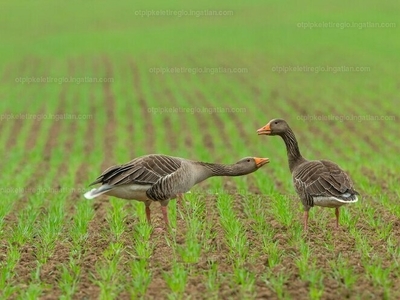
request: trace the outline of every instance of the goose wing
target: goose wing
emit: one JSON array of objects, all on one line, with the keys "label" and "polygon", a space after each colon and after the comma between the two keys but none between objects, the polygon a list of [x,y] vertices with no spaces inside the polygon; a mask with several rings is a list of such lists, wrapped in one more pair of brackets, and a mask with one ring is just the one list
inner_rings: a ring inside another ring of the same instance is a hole
[{"label": "goose wing", "polygon": [[295,171],[293,175],[294,184],[297,191],[308,206],[313,206],[313,197],[334,197],[344,201],[353,201],[358,193],[354,189],[353,184],[349,176],[336,164],[332,162],[324,160],[320,160],[318,161],[309,161],[302,164]]},{"label": "goose wing", "polygon": [[182,162],[179,158],[156,154],[152,154],[136,158],[128,163],[121,165],[113,166],[104,171],[90,186],[98,183],[111,185],[138,184],[153,184],[162,178],[175,172],[181,168]]}]

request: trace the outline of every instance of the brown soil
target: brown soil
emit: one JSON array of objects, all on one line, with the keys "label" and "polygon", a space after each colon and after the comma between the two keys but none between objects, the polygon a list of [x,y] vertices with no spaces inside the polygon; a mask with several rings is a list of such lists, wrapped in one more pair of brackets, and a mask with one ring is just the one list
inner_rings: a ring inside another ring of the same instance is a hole
[{"label": "brown soil", "polygon": [[25,149],[28,151],[32,149],[36,146],[38,136],[40,132],[41,127],[43,123],[43,121],[41,120],[35,120],[28,134],[28,138],[26,142]]},{"label": "brown soil", "polygon": [[8,139],[5,144],[6,144],[5,148],[12,150],[14,147],[18,138],[19,133],[20,133],[23,126],[24,121],[22,120],[13,120],[13,124],[11,129],[9,135]]},{"label": "brown soil", "polygon": [[[130,157],[132,158],[137,156],[135,147],[136,143],[135,142],[135,132],[137,131],[136,124],[134,121],[134,117],[133,112],[135,108],[132,102],[126,101],[124,109],[124,115],[118,116],[118,118],[128,120],[125,130],[129,133],[129,138],[124,141],[126,144],[126,150]],[[118,92],[120,95],[121,99],[132,99],[132,95],[135,93],[131,85],[123,85]],[[122,78],[127,78],[131,76],[129,68],[119,68],[119,73]],[[94,99],[92,103],[96,103]]]},{"label": "brown soil", "polygon": [[[43,154],[43,158],[44,162],[40,165],[37,166],[32,175],[30,180],[26,184],[23,190],[24,190],[23,196],[19,200],[15,202],[12,215],[20,210],[24,207],[28,200],[27,195],[35,191],[35,190],[40,184],[40,179],[45,175],[48,168],[52,150],[57,144],[57,139],[61,131],[62,126],[62,122],[55,122],[53,126],[50,127],[50,131],[44,147]],[[60,104],[56,114],[62,114],[63,112],[62,108],[63,108],[65,101],[66,90],[62,89],[60,96]],[[31,140],[36,143],[36,138]],[[31,150],[27,147],[27,151]],[[25,163],[26,159],[22,161]],[[34,125],[38,127],[38,124]],[[36,136],[38,133],[36,131]]]},{"label": "brown soil", "polygon": [[[42,281],[54,287],[53,288],[51,294],[43,298],[46,299],[54,299],[54,297],[60,297],[62,293],[58,285],[58,281],[61,275],[60,264],[68,265],[71,250],[70,245],[68,242],[68,235],[64,233],[65,234],[56,245],[54,253],[42,267],[40,271],[40,277]],[[75,210],[76,201],[82,201],[82,192],[86,186],[84,183],[87,179],[87,171],[86,164],[82,163],[76,171],[76,175],[75,179],[74,188],[68,196],[69,201],[66,204],[65,210],[68,212],[66,216],[66,229],[71,228],[71,224]],[[84,149],[84,155],[88,156],[95,147],[94,140],[94,136],[96,128],[96,124],[92,118],[88,122],[88,127],[85,136],[86,143]],[[64,144],[64,148],[66,151],[72,147],[75,137],[73,133],[76,132],[77,122],[70,122],[67,130],[70,134]],[[59,168],[60,172],[68,167],[65,161]],[[85,265],[84,261],[80,262],[83,269],[84,269],[83,273],[85,276],[89,276],[83,267]],[[77,107],[73,113],[78,114]],[[55,185],[59,185],[56,181]]]},{"label": "brown soil", "polygon": [[[154,139],[155,139],[152,118],[152,114],[148,112],[149,106],[145,99],[145,96],[142,89],[141,79],[141,75],[138,66],[133,62],[130,63],[130,68],[133,76],[133,80],[132,85],[137,98],[138,103],[144,120],[145,120],[144,124],[144,128],[146,131],[146,135],[147,137],[145,145],[143,145],[147,153],[154,153],[155,149],[154,144],[155,146]],[[153,78],[150,75],[149,79]]]},{"label": "brown soil", "polygon": [[[207,114],[205,113],[198,116],[196,116],[200,122],[204,122],[205,119],[208,118],[212,119],[214,126],[214,131],[218,132],[218,136],[224,137],[228,136],[225,129],[225,124],[221,117],[218,113]],[[201,105],[193,105],[196,107],[200,107],[212,108],[217,107],[216,103],[207,98],[201,90],[195,89],[193,92],[195,96],[194,103],[201,103]],[[206,130],[206,133],[203,140],[208,149],[215,145],[212,142],[212,138]],[[207,85],[208,83],[206,79],[208,75],[203,76],[200,74],[196,76],[196,80],[199,80],[203,85]],[[224,147],[228,148],[232,148],[232,145],[229,139],[225,138],[224,141]],[[199,65],[192,57],[188,57],[188,61],[194,65],[194,66]],[[222,158],[217,156],[217,151],[215,159],[218,160]],[[198,127],[201,128],[208,128],[203,126]],[[187,77],[191,77],[189,74]]]},{"label": "brown soil", "polygon": [[[245,265],[246,269],[256,274],[254,295],[241,294],[239,285],[232,283],[233,271],[231,255],[225,236],[216,204],[217,196],[203,191],[209,191],[209,183],[205,182],[194,188],[202,193],[202,199],[205,203],[206,211],[202,218],[212,226],[213,239],[203,242],[211,246],[209,250],[203,249],[199,262],[191,265],[185,292],[183,298],[206,299],[216,296],[220,299],[238,299],[246,296],[257,299],[277,299],[276,295],[264,281],[263,276],[269,271],[268,256],[263,248],[261,235],[252,228],[254,221],[247,217],[243,203],[244,197],[262,197],[266,211],[271,208],[271,198],[267,195],[261,195],[259,188],[250,175],[248,181],[252,195],[247,196],[240,195],[233,180],[227,178],[223,182],[223,189],[232,195],[232,206],[245,231],[246,237],[249,243],[249,260]],[[382,289],[373,286],[366,276],[361,254],[356,251],[356,240],[344,225],[336,232],[333,225],[333,210],[313,208],[318,215],[328,220],[322,226],[315,218],[310,220],[310,230],[301,236],[312,250],[312,259],[316,258],[316,264],[326,275],[323,279],[324,291],[322,299],[358,299],[383,298]],[[110,205],[108,197],[101,197],[93,201],[95,215],[89,226],[89,236],[79,261],[82,271],[74,299],[95,299],[99,298],[100,288],[92,281],[93,277],[97,277],[96,265],[103,260],[103,253],[113,239],[110,235],[106,216]],[[169,272],[176,256],[169,244],[174,237],[177,244],[184,247],[187,225],[180,212],[185,215],[183,206],[177,206],[177,229],[175,234],[154,230],[150,242],[155,247],[149,262],[152,279],[145,299],[166,299],[170,291],[163,277],[164,272]],[[279,250],[284,253],[282,263],[274,268],[273,273],[282,272],[291,275],[285,285],[285,290],[293,299],[309,299],[309,282],[301,280],[296,260],[299,256],[299,249],[290,245],[294,224],[288,227],[281,224],[271,214],[267,214],[265,221],[274,231],[273,242],[277,242]],[[66,224],[65,228],[52,256],[40,271],[40,277],[46,287],[41,299],[58,299],[61,294],[58,285],[61,275],[60,266],[67,263],[72,249],[68,241],[68,229],[70,225]],[[33,171],[32,180],[27,183],[27,187],[35,188],[49,166],[49,161],[54,147],[61,147],[67,151],[73,143],[73,133],[76,127],[73,122],[63,129],[59,121],[51,127],[45,146],[43,163]],[[114,163],[115,155],[113,146],[116,131],[115,98],[112,84],[103,84],[104,104],[108,118],[101,131],[105,134],[103,147],[106,155],[103,162],[98,162],[102,169]],[[198,114],[190,115],[182,115],[182,126],[194,121],[200,129],[204,147],[214,155],[219,155],[211,132],[218,128],[220,136],[225,137],[223,120],[217,114],[207,115]],[[363,210],[357,214],[354,207],[348,207],[353,215],[361,216],[357,221],[357,229],[368,238],[368,242],[374,249],[373,255],[381,258],[384,268],[393,264],[393,258],[389,257],[386,247],[387,243],[380,238],[376,230],[363,218]],[[145,123],[146,133],[149,137],[145,148],[149,153],[154,151],[154,138],[156,134],[141,85],[140,72],[135,64],[131,64],[129,70],[134,75],[133,86]],[[24,287],[30,283],[32,271],[36,268],[35,248],[28,244],[21,247],[22,251],[21,259],[16,267],[16,285]],[[342,283],[333,278],[330,262],[336,261],[339,254],[348,260],[359,278],[352,291],[345,290]],[[127,252],[131,250],[134,230],[139,221],[136,217],[129,215],[126,220],[127,229],[120,240],[126,248],[121,261],[120,267],[128,277],[129,271],[129,262],[133,259]],[[362,200],[374,208],[378,217],[393,225],[392,236],[398,244],[396,237],[400,236],[400,220],[371,197],[367,195]],[[205,274],[210,267],[210,262],[217,262],[219,274],[223,274],[217,294],[211,296],[207,290]],[[99,130],[95,119],[88,121],[83,157],[89,155],[95,146],[93,133]],[[66,207],[66,220],[72,220],[74,213],[74,204],[82,198],[78,191],[74,191],[68,197]],[[204,106],[213,106],[198,89],[193,95],[186,95],[188,103],[200,103]],[[87,179],[88,175],[83,160],[76,171],[75,187],[80,187]],[[152,220],[155,227],[163,227],[159,203],[153,203],[152,208]],[[393,284],[393,299],[399,299],[400,281],[399,272],[393,272],[390,278]],[[244,143],[249,143],[248,133],[242,130],[243,119],[236,114],[231,120],[239,130],[238,134],[243,135]],[[107,77],[112,77],[114,71],[108,58],[104,57],[96,63],[98,69],[105,67]],[[290,209],[295,212],[295,222],[301,223],[302,213],[297,199],[290,203]],[[384,182],[368,169],[364,171],[368,178],[383,186]],[[178,105],[170,89],[161,89],[172,105]],[[278,104],[271,103],[273,110],[284,117],[288,113]],[[38,121],[30,130],[30,136],[36,137],[42,125]],[[62,114],[67,90],[62,90],[58,112]],[[242,83],[252,90],[254,94],[259,94],[259,90],[248,80],[244,79]],[[60,146],[58,137],[64,130],[68,131],[68,137],[64,144]],[[187,132],[181,145],[193,146],[194,142]],[[15,210],[24,208],[26,199],[21,198],[16,202]],[[116,297],[120,299],[129,299],[128,291],[123,291]],[[169,128],[172,123],[170,116],[166,116],[163,125]],[[278,89],[271,92],[271,100],[280,98]],[[6,241],[1,241],[0,246],[2,253],[7,251]],[[335,143],[331,136],[323,136],[327,143]],[[36,144],[35,139],[26,143],[26,147],[32,147]],[[379,141],[371,141],[367,144],[373,149]],[[313,132],[319,136],[324,133],[317,127]],[[276,180],[277,190],[284,184]],[[171,150],[180,149],[170,142]],[[260,126],[259,121],[254,121],[255,129]],[[66,162],[59,167],[60,173],[65,166]],[[327,245],[333,243],[333,249],[327,249]],[[126,209],[130,210],[130,203],[126,202]],[[8,226],[14,223],[7,218]],[[161,84],[153,78],[153,84]],[[287,101],[294,106],[296,101]],[[232,146],[227,138],[227,147]],[[227,91],[230,98],[236,98]],[[388,186],[386,192],[392,192]],[[0,262],[5,258],[0,255]],[[135,131],[133,124],[130,130]],[[249,145],[248,149],[256,150]]]},{"label": "brown soil", "polygon": [[[85,136],[84,155],[87,156],[91,155],[92,152],[95,147],[95,133],[97,129],[96,123],[93,117],[92,119],[88,120],[87,123],[87,127],[86,131]],[[88,179],[87,176],[87,172],[86,163],[82,162],[80,166],[77,171],[75,183],[75,188],[76,186],[79,190],[79,187],[87,187],[87,184],[82,184]],[[92,103],[91,110],[91,111],[95,111],[95,107]],[[91,94],[89,98],[93,99],[93,94]]]},{"label": "brown soil", "polygon": [[[5,143],[6,144],[6,148],[10,151],[13,149],[18,139],[19,134],[24,126],[25,120],[17,119],[13,119],[15,120],[11,120],[1,121],[4,122],[12,122],[12,126],[7,140]],[[34,63],[33,61],[28,62],[27,60],[23,60],[18,70],[18,77],[34,75],[37,75],[35,74],[30,74],[29,72],[27,73],[28,66],[32,66]],[[20,94],[21,98],[26,95],[22,95],[22,91],[23,91],[20,86],[17,86]],[[30,97],[34,98],[34,95],[30,95]],[[33,123],[39,122],[41,121],[36,121]],[[15,112],[11,112],[9,113],[13,113]],[[15,80],[14,83],[15,85]]]},{"label": "brown soil", "polygon": [[[395,117],[395,121],[372,121],[380,127],[373,130],[381,137],[379,137],[380,143],[375,142],[374,134],[370,130],[369,122],[361,123],[368,126],[368,130],[361,130],[362,137],[367,143],[371,145],[371,149],[380,149],[380,144],[388,145],[392,148],[400,152],[400,142],[396,139],[389,138],[397,135],[397,128],[393,127],[392,133],[388,129],[387,124],[398,121],[400,117],[397,110],[390,111],[386,110],[378,109],[369,101],[359,101],[355,100],[360,108],[361,109],[367,111],[369,115],[376,116],[380,115],[385,116],[391,116]],[[353,115],[357,115],[357,113],[353,113]]]},{"label": "brown soil", "polygon": [[[215,144],[213,140],[213,138],[209,132],[204,130],[200,130],[200,132],[196,132],[196,134],[201,134],[202,138],[202,145],[193,145],[198,147],[203,146],[211,150],[209,151],[214,152],[215,148]],[[194,118],[197,124],[198,124],[198,128],[202,128],[200,129],[207,128],[209,127],[207,120],[203,116],[198,114],[194,114]],[[184,91],[182,91],[183,94],[188,101],[193,101],[193,103],[196,103],[195,98],[190,94]]]},{"label": "brown soil", "polygon": [[[110,82],[103,83],[104,102],[104,106],[106,111],[107,117],[107,122],[103,132],[104,132],[104,143],[105,158],[101,165],[102,170],[104,170],[114,163],[113,159],[114,155],[113,152],[115,141],[116,132],[115,131],[116,126],[115,123],[116,118],[115,113],[114,106],[115,100],[113,92],[111,86]],[[102,65],[105,69],[105,77],[109,78],[113,78],[113,71],[112,66],[108,58],[104,57],[101,62]]]},{"label": "brown soil", "polygon": [[[54,122],[51,128],[46,141],[43,154],[44,156],[44,161],[40,166],[39,164],[24,188],[24,194],[16,203],[10,216],[15,222],[17,221],[15,215],[18,211],[25,207],[29,199],[29,194],[34,193],[37,188],[40,187],[40,180],[46,173],[49,167],[50,159],[52,151],[58,144],[58,138],[61,132],[63,122]],[[36,266],[36,259],[34,255],[35,251],[34,246],[28,244],[23,246],[26,251],[23,252],[20,260],[15,268],[16,273],[18,274],[17,281],[19,284],[25,283],[30,281],[32,271]],[[64,87],[60,94],[60,99],[57,114],[62,114],[65,103],[65,96],[67,91]],[[62,165],[58,168],[62,171]],[[73,130],[67,132],[73,133]],[[72,135],[69,140],[73,139]],[[69,150],[69,147],[64,148]],[[13,227],[12,222],[11,223],[11,227]]]},{"label": "brown soil", "polygon": [[168,146],[170,150],[171,153],[176,153],[177,145],[177,144],[179,141],[178,133],[173,130],[169,130],[172,128],[173,128],[170,114],[165,114],[162,116],[163,126],[166,131],[166,137],[167,137],[165,142]]},{"label": "brown soil", "polygon": [[[96,273],[95,265],[110,242],[103,238],[103,232],[107,230],[106,213],[110,202],[103,198],[97,198],[93,200],[93,207],[95,211],[95,215],[89,224],[87,244],[85,246],[85,252],[79,263],[82,269],[81,279],[78,286],[78,291],[75,296],[79,299],[98,297],[100,291],[99,287],[94,284],[92,274]],[[105,154],[103,162],[101,164],[101,170],[104,170],[114,163],[114,146],[116,133],[115,114],[114,104],[115,100],[112,89],[111,83],[103,83],[104,100],[104,104],[107,114],[107,121],[103,130],[104,134],[104,148]],[[97,130],[95,120],[89,122],[86,134],[88,141],[84,150],[88,156],[95,145],[92,141]],[[95,69],[99,69],[101,67],[105,67],[105,77],[112,78],[114,73],[108,57],[103,57],[101,61],[96,61]],[[81,182],[86,179],[87,175],[85,170],[84,169],[84,163],[78,172],[76,180]],[[77,197],[82,198],[78,193]]]}]

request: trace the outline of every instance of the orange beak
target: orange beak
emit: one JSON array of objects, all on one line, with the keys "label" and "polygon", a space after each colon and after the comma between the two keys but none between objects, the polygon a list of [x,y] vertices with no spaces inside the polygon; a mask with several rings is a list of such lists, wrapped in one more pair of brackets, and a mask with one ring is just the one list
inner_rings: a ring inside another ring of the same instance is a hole
[{"label": "orange beak", "polygon": [[254,158],[257,168],[259,168],[264,165],[268,163],[269,163],[269,158],[260,158],[254,157]]},{"label": "orange beak", "polygon": [[268,124],[261,128],[257,130],[257,134],[260,135],[269,135],[271,134],[270,123],[268,123]]}]

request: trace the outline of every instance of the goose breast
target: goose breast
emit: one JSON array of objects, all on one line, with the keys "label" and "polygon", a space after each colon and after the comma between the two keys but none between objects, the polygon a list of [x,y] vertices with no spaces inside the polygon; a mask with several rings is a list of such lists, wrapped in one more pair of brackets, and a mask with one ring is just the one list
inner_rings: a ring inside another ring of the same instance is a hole
[{"label": "goose breast", "polygon": [[175,198],[178,194],[182,194],[187,192],[197,183],[196,180],[199,176],[198,171],[194,164],[190,161],[182,160],[180,168],[176,170],[176,171],[161,178],[147,191],[147,195],[150,199],[157,200],[165,200]]}]

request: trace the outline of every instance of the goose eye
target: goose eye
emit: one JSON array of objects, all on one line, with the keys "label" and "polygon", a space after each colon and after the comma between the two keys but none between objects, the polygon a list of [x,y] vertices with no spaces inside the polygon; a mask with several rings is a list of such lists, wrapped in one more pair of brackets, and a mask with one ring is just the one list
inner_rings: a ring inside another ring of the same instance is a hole
[{"label": "goose eye", "polygon": [[275,125],[279,123],[277,122],[276,120],[274,123]]},{"label": "goose eye", "polygon": [[250,159],[247,159],[247,162],[250,162]]}]

